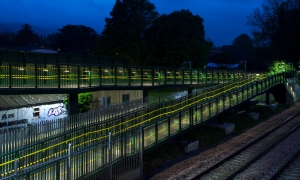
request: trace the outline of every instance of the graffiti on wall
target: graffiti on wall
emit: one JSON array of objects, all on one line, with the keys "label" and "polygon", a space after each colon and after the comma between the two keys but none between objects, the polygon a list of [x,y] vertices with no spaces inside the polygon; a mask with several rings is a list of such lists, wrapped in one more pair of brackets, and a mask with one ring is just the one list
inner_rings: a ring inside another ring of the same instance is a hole
[{"label": "graffiti on wall", "polygon": [[48,117],[53,116],[51,115],[57,116],[61,116],[59,115],[66,114],[67,113],[66,109],[62,106],[57,106],[59,107],[50,108],[48,111]]},{"label": "graffiti on wall", "polygon": [[10,114],[3,114],[2,116],[2,120],[6,120],[8,118],[14,118],[14,113]]}]

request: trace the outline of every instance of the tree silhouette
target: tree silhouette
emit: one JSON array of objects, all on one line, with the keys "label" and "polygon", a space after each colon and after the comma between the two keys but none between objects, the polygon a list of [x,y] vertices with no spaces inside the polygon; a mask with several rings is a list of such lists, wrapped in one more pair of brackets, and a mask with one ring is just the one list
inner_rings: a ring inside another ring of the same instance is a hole
[{"label": "tree silhouette", "polygon": [[15,37],[14,42],[15,46],[25,46],[29,44],[27,43],[38,43],[39,39],[37,34],[33,32],[32,27],[28,24],[27,23],[22,26],[22,27],[17,33]]},{"label": "tree silhouette", "polygon": [[152,26],[149,30],[147,34],[147,42],[150,46],[149,47],[152,57],[151,61],[151,65],[156,65],[177,67],[185,61],[192,61],[192,67],[203,67],[206,63],[206,56],[213,45],[211,41],[209,42],[205,40],[205,35],[203,23],[203,19],[198,15],[194,15],[188,10],[182,10],[178,11],[175,11],[168,15],[164,14],[155,20]]},{"label": "tree silhouette", "polygon": [[248,18],[248,22],[253,28],[252,32],[254,36],[254,45],[257,47],[262,47],[270,49],[271,59],[284,59],[288,61],[296,63],[300,54],[300,4],[300,0],[265,0],[260,8],[256,8]]},{"label": "tree silhouette", "polygon": [[56,42],[54,45],[55,48],[60,48],[62,53],[63,52],[74,53],[89,54],[92,52],[98,39],[98,35],[95,30],[89,27],[87,27],[83,25],[67,25],[60,29],[58,29],[58,33],[56,35]]},{"label": "tree silhouette", "polygon": [[146,56],[148,51],[144,39],[145,34],[147,30],[158,16],[155,5],[151,3],[147,0],[117,0],[110,14],[111,18],[105,18],[106,24],[96,50],[96,54],[114,57],[118,57],[125,58],[129,64],[134,65],[140,65],[144,63],[143,60]]},{"label": "tree silhouette", "polygon": [[15,35],[13,32],[4,32],[0,34],[0,46],[5,47],[13,47],[13,42]]}]

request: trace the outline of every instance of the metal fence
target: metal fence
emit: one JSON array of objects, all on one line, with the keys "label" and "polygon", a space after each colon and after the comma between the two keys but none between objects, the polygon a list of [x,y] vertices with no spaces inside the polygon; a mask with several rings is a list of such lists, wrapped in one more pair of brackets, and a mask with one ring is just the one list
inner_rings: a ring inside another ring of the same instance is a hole
[{"label": "metal fence", "polygon": [[299,100],[299,87],[297,82],[295,78],[288,78],[285,84],[285,85],[287,92],[291,97],[293,102],[294,102],[298,100]]},{"label": "metal fence", "polygon": [[215,87],[207,88],[203,90],[175,100],[155,104],[127,113],[115,115],[107,113],[106,116],[101,115],[96,111],[69,117],[69,118],[57,122],[62,124],[52,125],[53,129],[57,128],[57,133],[55,136],[54,130],[45,131],[48,133],[41,133],[41,126],[30,127],[28,134],[30,140],[23,140],[28,137],[19,138],[14,135],[16,131],[10,132],[9,138],[7,133],[2,137],[4,142],[1,147],[0,166],[1,176],[4,177],[10,176],[13,172],[15,161],[17,158],[22,168],[46,162],[51,161],[58,157],[64,157],[69,143],[73,144],[72,148],[74,153],[81,152],[106,141],[110,132],[115,136],[121,135],[125,132],[133,130],[143,124],[143,132],[142,145],[144,150],[149,149],[178,133],[183,131],[190,127],[201,123],[221,112],[265,91],[269,88],[284,81],[281,75],[277,75],[271,77],[251,76],[239,81],[233,81],[228,84],[222,84]]},{"label": "metal fence", "polygon": [[94,146],[79,152],[75,152],[76,145],[72,145],[71,143],[67,144],[67,149],[58,156],[57,154],[53,154],[54,158],[49,161],[43,161],[38,164],[34,164],[30,166],[26,166],[16,157],[14,161],[13,173],[1,179],[54,179],[58,180],[63,179],[69,180],[76,179],[95,179],[99,180],[120,179],[120,180],[127,179],[142,179],[142,170],[143,166],[142,162],[142,137],[141,130],[142,129],[124,133],[120,136],[113,137],[110,132],[109,135],[108,142],[102,142]]}]

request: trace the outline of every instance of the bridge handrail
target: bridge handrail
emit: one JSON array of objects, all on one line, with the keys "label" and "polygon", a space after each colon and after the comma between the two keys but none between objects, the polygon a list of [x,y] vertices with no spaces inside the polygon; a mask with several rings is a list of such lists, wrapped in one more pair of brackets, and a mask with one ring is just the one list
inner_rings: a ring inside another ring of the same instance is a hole
[{"label": "bridge handrail", "polygon": [[[249,81],[247,81],[242,84],[240,83],[241,84],[234,83],[237,84],[237,85],[232,88],[232,89],[236,90],[236,89],[233,88],[241,88],[241,87],[246,85],[249,84]],[[194,103],[191,103],[193,106],[193,104],[197,104],[197,103],[199,104],[202,99],[208,99],[208,97],[205,97],[199,100],[196,99],[196,103],[194,100]],[[188,103],[188,105],[186,105],[180,108],[176,111],[181,111],[183,109],[188,108],[186,107],[191,106],[190,103]],[[48,147],[46,148],[45,148],[35,152],[36,153],[38,153],[46,150],[52,147]],[[58,144],[64,144],[71,141],[75,139],[76,138],[74,138],[70,139],[65,142],[62,142]],[[78,138],[79,138],[88,134],[95,133],[93,132],[88,132],[88,133],[75,137]],[[194,99],[188,99],[183,102],[178,103],[180,104],[185,104],[183,103],[191,101]],[[111,129],[111,126],[110,128],[106,128],[102,130],[102,129],[97,132],[101,131]],[[145,122],[145,121],[149,121],[150,120],[146,120],[137,124],[141,124]],[[136,124],[133,125],[129,127],[135,127],[138,125]],[[232,90],[227,88],[227,92],[230,91]],[[32,153],[28,155],[25,156],[29,156],[34,154]],[[256,81],[258,80],[256,80],[254,81],[250,83],[252,83]],[[213,95],[214,98],[217,95]],[[11,162],[7,162],[5,163],[9,163]],[[231,84],[230,84],[231,86],[233,85]],[[221,94],[223,92],[222,90]],[[128,120],[131,121],[131,120],[132,119]],[[3,165],[2,163],[1,167]],[[193,98],[195,98],[194,96]],[[101,137],[100,139],[102,139]],[[53,146],[55,146],[54,144]],[[19,158],[21,158],[20,156]]]}]

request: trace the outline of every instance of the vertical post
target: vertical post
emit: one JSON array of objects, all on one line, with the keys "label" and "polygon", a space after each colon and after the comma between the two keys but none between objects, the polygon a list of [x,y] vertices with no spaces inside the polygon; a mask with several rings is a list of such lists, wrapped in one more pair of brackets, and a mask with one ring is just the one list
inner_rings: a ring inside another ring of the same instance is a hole
[{"label": "vertical post", "polygon": [[80,86],[80,66],[77,66],[77,87],[79,90]]},{"label": "vertical post", "polygon": [[37,63],[34,63],[35,67],[35,88],[37,88],[38,78],[37,67]]},{"label": "vertical post", "polygon": [[68,157],[67,172],[67,179],[70,180],[71,180],[71,143],[69,143],[68,146]]},{"label": "vertical post", "polygon": [[74,94],[69,94],[69,114],[72,115],[78,114],[78,94],[76,93]]},{"label": "vertical post", "polygon": [[168,117],[168,137],[170,137],[170,132],[171,126],[170,122],[171,124],[170,119],[170,117]]},{"label": "vertical post", "polygon": [[[151,72],[152,76],[152,85],[153,87],[155,83],[154,82],[155,80],[154,75],[155,77],[154,69],[153,67]],[[160,86],[160,79],[158,77],[158,83]]]},{"label": "vertical post", "polygon": [[92,83],[92,79],[91,76],[92,76],[91,72],[92,74],[91,70],[91,66],[89,66],[88,76],[89,80],[89,87],[91,87]]},{"label": "vertical post", "polygon": [[10,66],[12,66],[10,61],[9,63],[9,88],[12,88],[12,67]]},{"label": "vertical post", "polygon": [[57,160],[56,163],[56,180],[60,180],[60,160]]},{"label": "vertical post", "polygon": [[144,72],[142,67],[140,67],[140,72],[141,76],[140,74],[141,82],[140,80],[141,84],[139,85],[143,86],[143,80]]},{"label": "vertical post", "polygon": [[131,84],[131,70],[132,69],[128,68],[128,86],[132,85]]},{"label": "vertical post", "polygon": [[269,95],[270,94],[269,91],[266,91],[266,104],[269,105],[270,104]]},{"label": "vertical post", "polygon": [[57,87],[60,88],[61,86],[61,78],[60,69],[60,65],[57,65],[57,73],[58,77],[56,78],[58,78],[58,82]]},{"label": "vertical post", "polygon": [[139,137],[140,141],[139,147],[141,148],[139,148],[140,152],[139,154],[140,158],[140,179],[144,178],[143,177],[143,143],[144,145],[143,140],[143,129],[141,124],[140,126],[140,131],[139,135],[140,133]]},{"label": "vertical post", "polygon": [[205,70],[205,84],[207,84],[207,70]]},{"label": "vertical post", "polygon": [[99,73],[98,71],[99,75],[99,86],[103,85],[102,84],[102,78],[103,80],[102,73],[102,66],[99,66]]},{"label": "vertical post", "polygon": [[[149,104],[150,103],[149,100],[150,97],[148,95],[148,90],[142,90],[143,94],[142,96],[143,98],[143,104],[148,103]],[[148,102],[147,100],[148,98]]]},{"label": "vertical post", "polygon": [[155,144],[157,144],[158,140],[158,123],[156,121],[155,126]]},{"label": "vertical post", "polygon": [[110,180],[112,180],[112,136],[110,131],[109,134],[109,142],[108,146],[109,152],[109,174]]},{"label": "vertical post", "polygon": [[15,180],[19,179],[18,176],[18,160],[16,157],[14,160],[14,178]]}]

